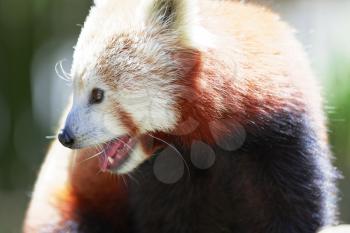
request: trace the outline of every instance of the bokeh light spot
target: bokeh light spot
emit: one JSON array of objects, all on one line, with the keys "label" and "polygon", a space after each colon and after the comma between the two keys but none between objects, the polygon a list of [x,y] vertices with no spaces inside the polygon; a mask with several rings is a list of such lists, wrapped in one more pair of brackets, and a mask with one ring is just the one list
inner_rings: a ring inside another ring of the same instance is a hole
[{"label": "bokeh light spot", "polygon": [[191,150],[191,160],[194,166],[200,169],[207,169],[213,166],[215,162],[216,157],[215,153],[211,147],[207,144],[203,142],[199,141],[196,141],[192,143]]},{"label": "bokeh light spot", "polygon": [[154,163],[154,168],[153,166],[154,174],[157,179],[163,183],[167,184],[171,184],[175,183],[181,179],[184,174],[184,162],[178,153],[175,149],[169,146],[163,150],[157,157]]}]

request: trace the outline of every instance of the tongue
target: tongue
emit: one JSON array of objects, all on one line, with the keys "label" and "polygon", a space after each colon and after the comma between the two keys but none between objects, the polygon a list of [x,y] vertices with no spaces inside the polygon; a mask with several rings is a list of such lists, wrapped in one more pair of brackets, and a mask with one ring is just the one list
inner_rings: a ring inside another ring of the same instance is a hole
[{"label": "tongue", "polygon": [[112,158],[116,157],[118,150],[122,149],[124,146],[124,144],[125,142],[117,140],[118,141],[113,142],[109,145],[107,147],[105,150],[105,153],[107,157],[111,157]]},{"label": "tongue", "polygon": [[[101,158],[100,165],[102,170],[105,171],[109,169],[112,165],[116,165],[116,166],[124,159],[126,155],[128,155],[130,145],[128,145],[129,139],[131,139],[127,136],[124,136],[110,142],[105,146],[104,151],[100,158]],[[112,158],[113,163],[109,162]]]}]

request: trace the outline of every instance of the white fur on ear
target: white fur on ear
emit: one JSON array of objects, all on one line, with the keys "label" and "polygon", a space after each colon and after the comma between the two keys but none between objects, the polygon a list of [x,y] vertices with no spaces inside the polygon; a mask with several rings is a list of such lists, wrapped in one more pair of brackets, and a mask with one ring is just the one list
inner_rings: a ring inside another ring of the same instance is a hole
[{"label": "white fur on ear", "polygon": [[97,6],[103,5],[110,1],[113,1],[111,0],[94,0],[94,4]]},{"label": "white fur on ear", "polygon": [[172,28],[177,30],[181,29],[186,26],[190,26],[197,16],[196,11],[196,0],[150,0],[152,1],[150,9],[150,18],[154,21],[166,27]]},{"label": "white fur on ear", "polygon": [[200,25],[198,15],[198,9],[197,0],[147,0],[149,5],[148,17],[151,21],[153,23],[160,25],[166,29],[175,30],[183,43],[192,47],[202,48],[211,47],[214,37],[202,27]]},{"label": "white fur on ear", "polygon": [[167,30],[175,31],[181,41],[185,44],[191,44],[189,43],[191,40],[190,35],[197,23],[196,0],[149,0],[150,5],[148,8],[148,17],[151,23],[158,25]]}]

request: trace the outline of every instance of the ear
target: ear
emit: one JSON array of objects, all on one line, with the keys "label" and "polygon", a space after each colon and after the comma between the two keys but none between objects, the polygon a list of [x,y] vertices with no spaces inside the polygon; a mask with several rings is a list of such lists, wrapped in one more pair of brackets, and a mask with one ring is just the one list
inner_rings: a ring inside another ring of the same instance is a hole
[{"label": "ear", "polygon": [[153,24],[155,23],[161,26],[165,29],[170,29],[175,31],[184,38],[188,39],[189,35],[189,31],[195,26],[196,22],[196,0],[152,0],[149,14],[149,18]]},{"label": "ear", "polygon": [[97,6],[103,5],[107,3],[107,2],[111,0],[94,0],[94,4]]}]

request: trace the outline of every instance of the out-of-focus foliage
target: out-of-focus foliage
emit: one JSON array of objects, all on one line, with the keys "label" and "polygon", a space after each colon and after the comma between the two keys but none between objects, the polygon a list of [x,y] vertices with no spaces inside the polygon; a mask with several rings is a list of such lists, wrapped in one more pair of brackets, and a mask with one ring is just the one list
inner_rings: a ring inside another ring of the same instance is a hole
[{"label": "out-of-focus foliage", "polygon": [[[53,51],[68,39],[76,39],[81,28],[76,24],[82,24],[92,1],[82,0],[0,0],[0,111],[0,233],[16,233],[20,232],[23,217],[37,173],[50,141],[44,138],[48,135],[53,134],[55,125],[48,127],[48,123],[36,118],[33,101],[35,96],[33,92],[33,68],[36,55],[42,48],[47,47],[40,55],[42,60],[50,59]],[[50,98],[49,93],[50,87],[41,86],[40,89],[36,88],[36,92],[43,93],[40,97],[43,101]],[[54,72],[54,65],[44,68]],[[47,112],[53,111],[47,107]]]},{"label": "out-of-focus foliage", "polygon": [[[63,108],[62,104],[67,98],[70,88],[55,75],[54,66],[57,61],[66,58],[64,68],[68,70],[74,43],[80,31],[80,26],[83,22],[92,0],[0,0],[0,143],[0,233],[16,233],[20,231],[25,209],[28,202],[35,178],[50,141],[44,137],[54,134],[60,114]],[[350,169],[350,60],[341,44],[333,41],[346,41],[350,41],[349,30],[339,24],[332,24],[331,19],[338,14],[348,0],[335,0],[331,1],[319,0],[267,0],[263,3],[272,7],[290,22],[304,33],[300,36],[308,49],[310,44],[316,43],[315,48],[310,53],[311,57],[315,64],[316,72],[324,80],[326,96],[330,122],[330,137],[336,159],[336,164],[344,175],[344,179],[339,182],[342,200],[340,204],[341,218],[344,222],[350,223]],[[325,30],[331,27],[337,28],[339,32],[336,36],[331,33],[325,38],[332,38],[332,43],[321,37],[320,33],[327,34]],[[345,20],[350,21],[350,14],[341,13]],[[325,21],[332,25],[324,25]],[[304,34],[309,30],[305,38]],[[334,47],[328,45],[333,43]]]},{"label": "out-of-focus foliage", "polygon": [[334,59],[332,60],[330,64],[328,85],[326,86],[328,95],[328,103],[329,109],[328,109],[330,132],[330,138],[333,152],[336,157],[335,165],[341,170],[343,177],[339,182],[340,196],[342,200],[339,205],[343,220],[350,222],[350,59],[346,58],[341,55],[335,55]]}]

